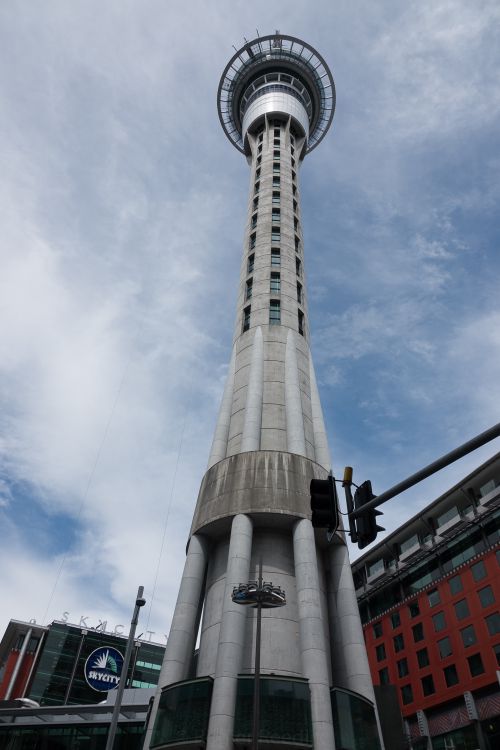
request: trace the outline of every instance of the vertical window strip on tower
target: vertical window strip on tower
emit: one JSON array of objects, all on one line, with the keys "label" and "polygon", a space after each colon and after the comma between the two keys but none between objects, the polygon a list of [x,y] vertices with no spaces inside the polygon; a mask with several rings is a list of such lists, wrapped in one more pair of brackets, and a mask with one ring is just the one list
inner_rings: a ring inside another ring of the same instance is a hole
[{"label": "vertical window strip on tower", "polygon": [[245,306],[243,313],[243,324],[242,328],[243,332],[247,331],[249,329],[250,325],[251,306],[250,305],[246,307]]},{"label": "vertical window strip on tower", "polygon": [[269,322],[271,325],[276,324],[281,324],[281,317],[280,300],[271,300],[270,305]]},{"label": "vertical window strip on tower", "polygon": [[252,295],[253,283],[253,278],[251,278],[246,281],[245,299],[247,300],[251,299]]},{"label": "vertical window strip on tower", "polygon": [[271,293],[279,293],[280,291],[280,273],[278,272],[272,272],[271,274],[270,285],[270,289]]},{"label": "vertical window strip on tower", "polygon": [[271,265],[274,266],[280,266],[281,264],[281,257],[280,250],[276,248],[272,248],[271,251]]}]

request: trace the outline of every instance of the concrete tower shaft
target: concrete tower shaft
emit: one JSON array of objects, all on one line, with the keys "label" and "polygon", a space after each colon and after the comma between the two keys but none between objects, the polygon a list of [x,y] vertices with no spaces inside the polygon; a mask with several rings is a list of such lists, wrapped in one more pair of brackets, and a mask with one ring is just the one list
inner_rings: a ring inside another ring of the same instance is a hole
[{"label": "concrete tower shaft", "polygon": [[[219,117],[228,139],[245,155],[250,167],[250,186],[232,353],[207,469],[201,485],[190,534],[186,564],[175,609],[146,744],[152,748],[205,747],[209,750],[231,750],[240,745],[248,747],[250,699],[254,664],[256,619],[252,611],[231,601],[234,586],[256,578],[260,560],[265,578],[286,591],[286,606],[264,611],[261,648],[261,683],[269,702],[263,704],[260,733],[266,748],[291,747],[330,750],[345,740],[332,716],[348,701],[357,701],[373,717],[374,696],[344,536],[340,530],[327,545],[324,533],[315,533],[310,522],[309,487],[311,478],[326,478],[331,462],[309,343],[309,326],[298,174],[301,161],[324,137],[333,117],[335,94],[331,72],[317,52],[300,40],[279,34],[250,41],[232,57],[222,76],[218,94]],[[379,748],[375,721],[371,748]],[[200,649],[194,657],[197,635]]]}]

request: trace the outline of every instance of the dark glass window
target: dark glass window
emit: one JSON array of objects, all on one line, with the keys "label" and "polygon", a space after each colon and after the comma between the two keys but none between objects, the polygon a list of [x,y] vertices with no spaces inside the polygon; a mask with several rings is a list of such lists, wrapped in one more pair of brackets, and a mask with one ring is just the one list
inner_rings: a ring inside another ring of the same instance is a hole
[{"label": "dark glass window", "polygon": [[299,252],[300,244],[300,240],[298,236],[296,234],[294,239],[295,243],[295,248],[296,252]]},{"label": "dark glass window", "polygon": [[304,335],[304,314],[299,309],[298,314],[298,330],[299,334]]},{"label": "dark glass window", "polygon": [[270,300],[269,323],[272,324],[280,324],[281,320],[280,301],[278,300]]},{"label": "dark glass window", "polygon": [[418,602],[413,602],[408,605],[409,614],[412,619],[420,614],[420,610]]},{"label": "dark glass window", "polygon": [[252,295],[253,283],[253,279],[251,278],[246,281],[245,298],[247,300],[251,299]]},{"label": "dark glass window", "polygon": [[280,173],[280,166],[279,162],[273,162],[272,169],[273,169],[273,173],[278,174]]},{"label": "dark glass window", "polygon": [[485,618],[485,619],[489,633],[492,636],[498,634],[500,631],[500,614],[497,612],[489,616]]},{"label": "dark glass window", "polygon": [[280,266],[280,250],[272,247],[271,252],[271,266]]},{"label": "dark glass window", "polygon": [[384,669],[379,670],[378,675],[379,673],[379,681],[380,685],[385,685],[389,684],[389,672],[387,667],[382,668]]},{"label": "dark glass window", "polygon": [[400,678],[405,677],[409,672],[408,667],[408,663],[406,658],[403,658],[397,662],[398,674]]},{"label": "dark glass window", "polygon": [[271,237],[271,241],[274,242],[278,242],[279,244],[281,237],[280,228],[276,226],[272,226]]},{"label": "dark glass window", "polygon": [[273,272],[271,273],[270,282],[270,289],[271,293],[279,293],[280,291],[280,273],[278,272]]},{"label": "dark glass window", "polygon": [[400,626],[401,622],[400,616],[400,612],[398,611],[391,614],[391,621],[393,629],[394,629]]},{"label": "dark glass window", "polygon": [[399,634],[394,637],[393,636],[394,649],[396,653],[404,649],[404,641],[403,634]]},{"label": "dark glass window", "polygon": [[448,543],[447,548],[440,557],[442,567],[445,573],[449,572],[461,564],[466,562],[485,549],[485,542],[482,536],[482,532],[479,530],[475,532],[466,531]]},{"label": "dark glass window", "polygon": [[454,685],[458,684],[459,680],[457,671],[456,666],[452,664],[448,666],[443,669],[444,676],[447,687],[450,687]]},{"label": "dark glass window", "polygon": [[402,701],[404,705],[406,705],[412,702],[413,702],[413,697],[412,688],[411,684],[409,684],[401,687],[401,691]]},{"label": "dark glass window", "polygon": [[431,607],[433,607],[440,603],[440,595],[438,589],[432,589],[427,593],[429,605]]},{"label": "dark glass window", "polygon": [[470,673],[472,677],[478,676],[484,673],[485,670],[480,653],[477,653],[466,658],[467,659],[469,666]]},{"label": "dark glass window", "polygon": [[489,606],[495,602],[495,600],[492,588],[489,585],[477,591],[482,607],[485,608]]},{"label": "dark glass window", "polygon": [[474,627],[471,625],[468,626],[460,631],[464,647],[470,646],[476,643],[476,637]]},{"label": "dark glass window", "polygon": [[272,184],[273,187],[279,187],[280,185],[280,177],[276,175],[273,175]]},{"label": "dark glass window", "polygon": [[417,660],[420,668],[423,668],[429,665],[429,657],[428,653],[427,648],[420,649],[422,650],[417,651]]},{"label": "dark glass window", "polygon": [[302,304],[302,286],[298,281],[297,283],[297,300],[299,304]]},{"label": "dark glass window", "polygon": [[470,615],[469,607],[466,599],[463,599],[455,603],[454,607],[456,616],[458,620],[464,619]]},{"label": "dark glass window", "polygon": [[244,309],[243,314],[243,331],[247,331],[248,330],[250,326],[250,322],[251,306],[249,306]]},{"label": "dark glass window", "polygon": [[373,624],[373,634],[375,638],[381,637],[383,633],[382,624],[383,623],[380,621]]},{"label": "dark glass window", "polygon": [[256,213],[252,215],[251,224],[252,228],[255,228],[257,225],[257,220],[258,214]]},{"label": "dark glass window", "polygon": [[259,177],[260,179],[261,169],[259,166],[256,170],[255,176],[258,180]]},{"label": "dark glass window", "polygon": [[432,616],[434,627],[435,632],[438,632],[442,630],[446,627],[446,622],[444,612],[439,612]]},{"label": "dark glass window", "polygon": [[279,223],[281,217],[279,208],[273,208],[272,211],[272,221],[275,222]]},{"label": "dark glass window", "polygon": [[424,631],[423,624],[419,623],[412,627],[412,629],[414,642],[418,642],[424,639]]},{"label": "dark glass window", "polygon": [[273,154],[273,158],[277,160],[281,159],[280,158],[280,150],[278,149],[274,149]]},{"label": "dark glass window", "polygon": [[385,659],[386,657],[386,652],[384,643],[379,645],[375,648],[377,661],[381,661]]},{"label": "dark glass window", "polygon": [[432,675],[427,675],[421,679],[422,687],[424,696],[432,695],[435,691],[434,683]]},{"label": "dark glass window", "polygon": [[259,200],[258,196],[253,199],[253,209],[256,210],[258,208],[258,204]]},{"label": "dark glass window", "polygon": [[254,269],[254,264],[255,256],[256,255],[252,254],[248,257],[247,268],[247,273],[252,273]]},{"label": "dark glass window", "polygon": [[272,196],[272,203],[275,204],[279,204],[280,202],[280,192],[278,191],[273,191]]},{"label": "dark glass window", "polygon": [[483,561],[481,560],[471,566],[471,570],[473,577],[476,582],[482,580],[486,575],[486,569]]},{"label": "dark glass window", "polygon": [[249,243],[250,249],[254,249],[256,244],[256,234],[254,231],[250,236],[250,241]]},{"label": "dark glass window", "polygon": [[500,667],[500,644],[498,644],[493,647],[493,648],[496,658],[496,662],[498,667]]},{"label": "dark glass window", "polygon": [[260,183],[258,180],[255,184],[254,192],[257,194],[259,192],[260,188]]},{"label": "dark glass window", "polygon": [[449,585],[451,593],[454,595],[462,591],[463,587],[460,575],[457,575],[449,579]]},{"label": "dark glass window", "polygon": [[296,275],[299,276],[301,275],[301,263],[300,259],[296,257]]},{"label": "dark glass window", "polygon": [[448,636],[438,641],[438,647],[441,658],[446,658],[452,654],[452,649],[450,639]]}]

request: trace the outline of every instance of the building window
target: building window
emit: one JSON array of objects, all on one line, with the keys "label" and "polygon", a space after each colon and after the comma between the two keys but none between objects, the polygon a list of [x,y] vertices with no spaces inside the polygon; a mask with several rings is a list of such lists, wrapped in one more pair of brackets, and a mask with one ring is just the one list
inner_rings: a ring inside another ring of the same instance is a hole
[{"label": "building window", "polygon": [[246,306],[248,307],[244,308],[243,315],[243,332],[247,331],[248,330],[250,326],[250,322],[251,306]]},{"label": "building window", "polygon": [[300,259],[296,257],[296,275],[299,276],[301,275],[301,263]]},{"label": "building window", "polygon": [[274,138],[273,143],[274,146],[280,146],[280,138],[278,137],[276,138]]},{"label": "building window", "polygon": [[466,599],[462,599],[454,604],[455,613],[458,620],[464,619],[470,615],[468,604]]},{"label": "building window", "polygon": [[297,300],[299,304],[302,304],[303,299],[302,298],[302,285],[299,283],[301,282],[297,282]]},{"label": "building window", "polygon": [[476,637],[474,627],[470,625],[460,631],[462,640],[464,647],[468,647],[476,643]]},{"label": "building window", "polygon": [[294,218],[294,230],[297,231],[298,229],[298,220],[295,216]]},{"label": "building window", "polygon": [[292,190],[293,196],[295,196],[297,191],[297,189],[295,185],[292,185]]},{"label": "building window", "polygon": [[254,192],[256,195],[259,191],[260,187],[260,183],[258,180],[255,184]]},{"label": "building window", "polygon": [[272,221],[274,222],[278,222],[279,224],[281,216],[280,215],[280,209],[278,208],[273,208],[272,211]]},{"label": "building window", "polygon": [[295,181],[296,179],[296,173],[293,169],[292,171],[292,180]]},{"label": "building window", "polygon": [[470,673],[472,677],[478,676],[484,673],[485,671],[484,667],[480,653],[477,653],[466,658],[467,659],[469,666]]},{"label": "building window", "polygon": [[276,226],[272,227],[271,237],[271,241],[274,242],[280,242],[281,236],[280,232],[280,228]]},{"label": "building window", "polygon": [[424,633],[423,624],[419,623],[412,627],[412,629],[414,642],[418,642],[424,639]]},{"label": "building window", "polygon": [[456,506],[453,506],[444,513],[436,518],[436,524],[438,528],[440,528],[453,519],[457,518],[460,515]]},{"label": "building window", "polygon": [[256,163],[260,166],[262,159],[261,155],[260,154],[257,158]]},{"label": "building window", "polygon": [[427,667],[429,664],[429,657],[428,653],[427,648],[424,648],[418,651],[417,652],[417,659],[419,667],[422,668]]},{"label": "building window", "polygon": [[300,240],[298,236],[296,234],[294,239],[295,241],[295,251],[298,252],[299,250],[300,244]]},{"label": "building window", "polygon": [[404,705],[408,705],[409,703],[413,702],[413,697],[412,688],[411,684],[409,684],[401,687],[401,693],[402,701]]},{"label": "building window", "polygon": [[280,138],[280,129],[279,127],[274,129],[274,137]]},{"label": "building window", "polygon": [[380,621],[373,624],[373,634],[375,638],[377,638],[381,637],[383,633],[382,622]]},{"label": "building window", "polygon": [[262,151],[262,140],[260,136],[259,137],[259,141],[258,149],[257,151],[259,155]]},{"label": "building window", "polygon": [[459,593],[463,590],[463,587],[460,575],[457,575],[449,579],[449,584],[450,590],[452,595]]},{"label": "building window", "polygon": [[273,159],[279,160],[280,158],[280,150],[278,149],[274,149],[273,152]]},{"label": "building window", "polygon": [[295,160],[292,156],[291,160],[291,164],[292,168],[295,168]]},{"label": "building window", "polygon": [[375,650],[376,654],[376,658],[378,662],[382,661],[382,660],[386,659],[386,652],[384,643],[379,645],[377,645]]},{"label": "building window", "polygon": [[257,167],[255,175],[256,179],[259,179],[260,177],[261,171],[260,167]]},{"label": "building window", "polygon": [[259,144],[260,143],[262,143],[263,139],[263,132],[261,132],[258,137]]},{"label": "building window", "polygon": [[280,266],[280,250],[272,247],[271,252],[271,265],[274,266]]},{"label": "building window", "polygon": [[391,614],[391,621],[393,629],[397,628],[401,625],[400,612],[398,611]]},{"label": "building window", "polygon": [[298,313],[298,330],[299,334],[304,335],[304,316],[303,312],[299,310]]},{"label": "building window", "polygon": [[404,649],[404,641],[403,634],[399,634],[393,637],[394,649],[396,653]]},{"label": "building window", "polygon": [[252,273],[254,269],[254,264],[255,256],[253,253],[248,257],[247,266],[247,273]]},{"label": "building window", "polygon": [[387,667],[382,668],[384,669],[379,670],[378,674],[379,676],[379,681],[380,685],[385,685],[389,684],[389,672]]},{"label": "building window", "polygon": [[273,272],[271,273],[270,282],[270,292],[273,293],[279,293],[280,291],[280,273],[278,272]]},{"label": "building window", "polygon": [[402,678],[408,675],[409,672],[408,667],[408,663],[406,658],[403,658],[397,662],[397,666],[398,672],[399,677]]},{"label": "building window", "polygon": [[486,577],[486,569],[483,561],[481,560],[471,566],[471,570],[473,577],[476,582],[481,580]]},{"label": "building window", "polygon": [[432,608],[433,607],[440,603],[440,595],[438,589],[433,589],[427,592],[427,594],[429,606]]},{"label": "building window", "polygon": [[254,249],[256,244],[256,233],[254,232],[250,235],[250,239],[249,244],[250,249]]},{"label": "building window", "polygon": [[432,695],[435,691],[434,683],[432,675],[428,675],[422,678],[421,677],[422,688],[424,696]]},{"label": "building window", "polygon": [[451,687],[458,684],[459,680],[457,671],[455,665],[449,665],[443,669],[444,676],[447,687]]},{"label": "building window", "polygon": [[417,601],[410,603],[408,606],[409,613],[411,618],[417,617],[420,613],[419,605]]},{"label": "building window", "polygon": [[491,586],[488,585],[477,592],[482,607],[485,608],[491,605],[495,602],[494,595]]},{"label": "building window", "polygon": [[254,229],[256,227],[257,223],[257,213],[256,213],[252,215],[251,224],[252,229]]},{"label": "building window", "polygon": [[276,162],[273,162],[272,169],[273,173],[275,174],[279,174],[280,172],[280,164]]},{"label": "building window", "polygon": [[270,303],[269,322],[271,325],[276,324],[280,324],[281,320],[280,309],[280,300],[271,300]]},{"label": "building window", "polygon": [[253,279],[251,278],[246,281],[245,298],[247,300],[251,299],[252,295]]},{"label": "building window", "polygon": [[442,639],[438,640],[437,644],[441,658],[446,658],[452,654],[451,642],[449,637],[445,637]]},{"label": "building window", "polygon": [[495,652],[497,666],[500,667],[500,644],[496,644],[498,645],[493,646],[494,654]]},{"label": "building window", "polygon": [[485,620],[490,635],[493,636],[500,633],[500,614],[497,612],[485,618]]},{"label": "building window", "polygon": [[294,198],[293,201],[293,211],[296,212],[297,212],[298,205],[296,200]]},{"label": "building window", "polygon": [[280,187],[280,177],[276,175],[273,175],[272,184],[273,187]]},{"label": "building window", "polygon": [[254,211],[257,210],[258,206],[259,198],[257,197],[256,196],[253,200],[253,209]]},{"label": "building window", "polygon": [[434,627],[435,632],[438,632],[442,630],[446,627],[446,622],[444,612],[440,612],[432,616]]},{"label": "building window", "polygon": [[273,191],[272,194],[272,203],[275,204],[280,204],[280,192],[278,191]]}]

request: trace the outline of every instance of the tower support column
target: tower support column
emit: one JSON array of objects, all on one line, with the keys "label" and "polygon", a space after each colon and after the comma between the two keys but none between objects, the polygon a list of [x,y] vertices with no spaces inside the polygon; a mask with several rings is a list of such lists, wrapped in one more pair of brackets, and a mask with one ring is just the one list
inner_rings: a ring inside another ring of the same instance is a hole
[{"label": "tower support column", "polygon": [[330,691],[330,682],[328,666],[329,657],[325,636],[320,597],[320,588],[316,550],[313,528],[309,520],[303,519],[294,524],[293,537],[301,654],[303,674],[308,679],[311,697],[311,707],[314,750],[331,750],[335,748]]},{"label": "tower support column", "polygon": [[203,537],[194,533],[190,540],[179,592],[172,621],[157,689],[144,743],[145,748],[149,747],[162,689],[166,686],[187,678],[189,669],[195,646],[208,556],[208,541]]},{"label": "tower support column", "polygon": [[226,581],[216,665],[216,671],[213,687],[206,750],[233,750],[233,733],[237,688],[237,676],[241,669],[245,633],[246,609],[233,602],[231,596],[234,586],[247,581],[249,576],[252,545],[253,526],[250,518],[242,513],[234,517],[232,524],[226,573]]}]

